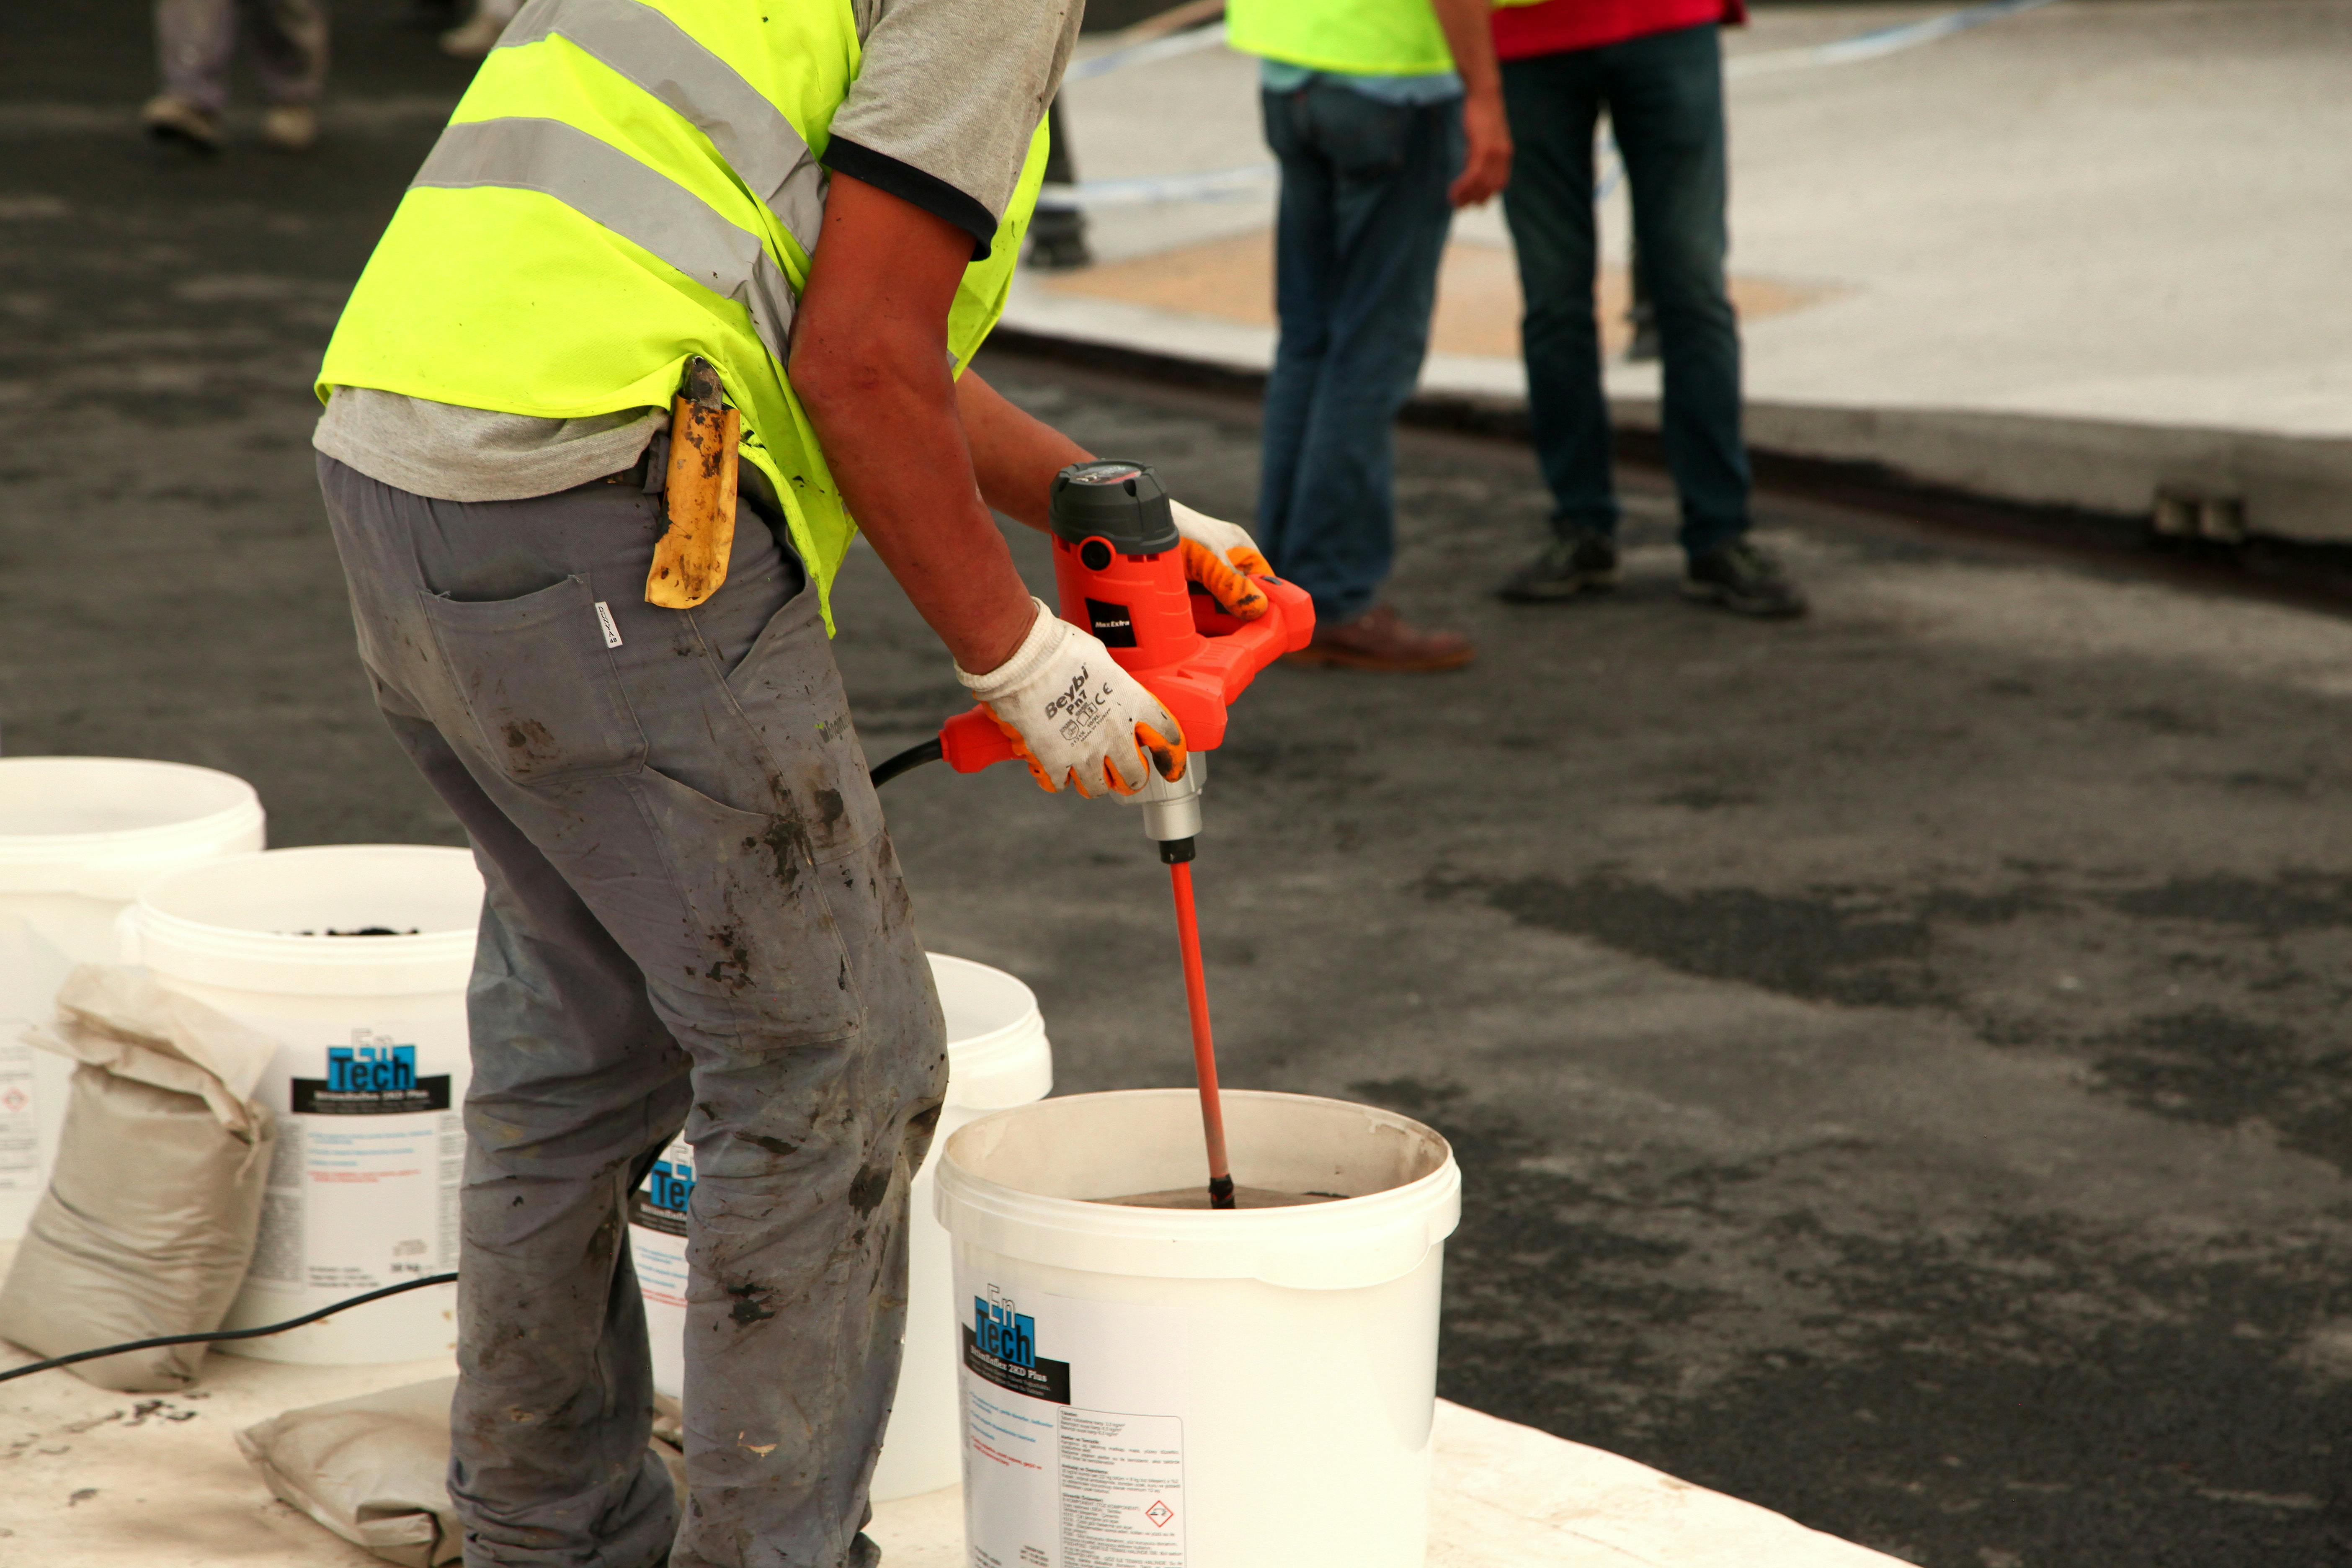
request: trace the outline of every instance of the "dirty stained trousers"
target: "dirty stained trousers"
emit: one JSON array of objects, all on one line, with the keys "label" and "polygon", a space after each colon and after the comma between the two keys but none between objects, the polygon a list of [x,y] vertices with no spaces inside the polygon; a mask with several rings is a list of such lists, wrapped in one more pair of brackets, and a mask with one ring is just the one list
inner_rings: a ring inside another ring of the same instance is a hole
[{"label": "dirty stained trousers", "polygon": [[[597,483],[529,500],[471,504],[425,500],[321,457],[320,475],[377,700],[410,755],[466,827],[488,886],[469,1002],[473,1059],[461,1215],[459,1362],[450,1481],[469,1568],[620,1568],[868,1565],[866,1491],[895,1384],[905,1312],[907,1188],[927,1148],[945,1085],[944,1023],[814,601],[795,560],[745,506],[725,587],[695,611],[664,611],[642,601],[661,507],[634,485]],[[689,1215],[686,1517],[646,1446],[651,1390],[644,1319],[626,1244],[626,1194],[681,1125],[697,1155]]]}]

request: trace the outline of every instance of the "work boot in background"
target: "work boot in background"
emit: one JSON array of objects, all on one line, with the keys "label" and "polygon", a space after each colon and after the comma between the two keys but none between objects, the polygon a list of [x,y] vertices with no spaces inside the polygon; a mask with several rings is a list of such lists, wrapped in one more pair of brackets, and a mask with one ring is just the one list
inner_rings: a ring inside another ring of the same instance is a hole
[{"label": "work boot in background", "polygon": [[264,114],[260,136],[267,146],[282,153],[304,153],[311,149],[318,137],[318,120],[315,109],[307,104],[280,104],[270,107]]},{"label": "work boot in background", "polygon": [[221,121],[191,100],[168,90],[152,99],[142,110],[141,122],[149,137],[158,142],[207,153],[218,153],[221,142]]},{"label": "work boot in background", "polygon": [[1349,621],[1334,626],[1319,625],[1308,647],[1285,656],[1287,661],[1300,665],[1335,667],[1385,673],[1440,672],[1462,668],[1475,660],[1475,649],[1467,638],[1452,632],[1421,630],[1405,624],[1392,606],[1382,602]]},{"label": "work boot in background", "polygon": [[[1093,258],[1086,239],[1086,222],[1083,211],[1075,206],[1048,206],[1042,199],[1032,218],[1027,259],[1031,266],[1051,269],[1073,269],[1091,265]],[[1043,180],[1048,184],[1072,186],[1076,184],[1074,156],[1060,116],[1058,95],[1049,103],[1048,121],[1049,152]]]},{"label": "work boot in background", "polygon": [[1595,530],[1582,530],[1568,539],[1554,539],[1536,559],[1514,572],[1496,591],[1505,602],[1522,604],[1552,603],[1615,588],[1619,578],[1618,552],[1613,540]]},{"label": "work boot in background", "polygon": [[1788,618],[1805,615],[1808,605],[1803,594],[1789,579],[1779,563],[1744,538],[1690,558],[1682,591],[1692,599],[1717,604],[1739,614],[1764,618]]}]

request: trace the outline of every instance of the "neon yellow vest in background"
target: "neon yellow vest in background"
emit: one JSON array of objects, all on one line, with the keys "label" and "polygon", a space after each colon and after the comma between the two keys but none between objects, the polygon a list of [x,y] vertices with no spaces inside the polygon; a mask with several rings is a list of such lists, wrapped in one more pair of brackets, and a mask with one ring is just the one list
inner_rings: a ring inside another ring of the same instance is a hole
[{"label": "neon yellow vest in background", "polygon": [[1428,0],[1229,0],[1226,13],[1227,42],[1236,50],[1308,68],[1369,75],[1424,75],[1453,70],[1454,62]]},{"label": "neon yellow vest in background", "polygon": [[[530,0],[483,65],[395,214],[349,300],[319,374],[319,392],[351,384],[500,412],[563,419],[670,404],[688,356],[701,354],[717,367],[744,424],[743,457],[771,479],[831,626],[829,590],[855,530],[784,370],[788,331],[822,223],[828,128],[860,66],[850,0]],[[968,268],[950,310],[948,342],[959,374],[1001,314],[1045,164],[1046,132],[1042,122],[989,257]]]}]

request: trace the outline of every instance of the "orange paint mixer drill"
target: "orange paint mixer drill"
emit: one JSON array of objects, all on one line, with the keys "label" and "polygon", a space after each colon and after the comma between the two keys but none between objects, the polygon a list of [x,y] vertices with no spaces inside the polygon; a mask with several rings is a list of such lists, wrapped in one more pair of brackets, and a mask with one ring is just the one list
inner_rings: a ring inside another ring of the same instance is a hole
[{"label": "orange paint mixer drill", "polygon": [[[1170,500],[1150,468],[1129,461],[1095,461],[1066,468],[1054,481],[1050,521],[1060,616],[1102,641],[1113,659],[1157,699],[1181,728],[1187,764],[1173,781],[1148,768],[1145,786],[1124,798],[1140,808],[1145,831],[1170,867],[1208,1153],[1212,1206],[1233,1208],[1234,1187],[1227,1157],[1192,879],[1207,759],[1225,737],[1229,708],[1256,675],[1281,654],[1305,647],[1314,632],[1314,605],[1306,592],[1273,577],[1251,575],[1240,585],[1244,595],[1265,608],[1249,620],[1230,614],[1188,579]],[[982,706],[948,721],[937,739],[874,770],[877,784],[916,763],[940,756],[958,773],[971,773],[1022,755],[1014,738]]]}]

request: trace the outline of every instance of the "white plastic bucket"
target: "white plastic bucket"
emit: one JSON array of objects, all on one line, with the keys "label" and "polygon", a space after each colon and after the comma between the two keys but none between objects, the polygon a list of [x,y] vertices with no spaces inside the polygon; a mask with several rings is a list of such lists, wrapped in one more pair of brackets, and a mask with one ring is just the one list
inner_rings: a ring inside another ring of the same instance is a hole
[{"label": "white plastic bucket", "polygon": [[[877,1466],[872,1496],[879,1502],[955,1485],[961,1471],[961,1405],[954,1341],[955,1300],[948,1235],[934,1215],[934,1187],[941,1147],[950,1133],[990,1111],[1038,1101],[1052,1089],[1052,1052],[1034,994],[1013,975],[971,961],[936,953],[929,955],[946,1020],[950,1082],[929,1154],[912,1184],[908,1322],[901,1375],[886,1444]],[[691,1147],[680,1141],[667,1151],[633,1198],[631,1244],[646,1308],[656,1392],[682,1396],[686,1285],[685,1213],[694,1181]]]},{"label": "white plastic bucket", "polygon": [[[158,980],[278,1038],[280,1051],[256,1094],[279,1118],[254,1265],[224,1327],[241,1328],[284,1320],[382,1286],[456,1268],[464,1144],[460,1110],[468,1074],[466,988],[472,967],[484,884],[465,849],[394,846],[344,846],[271,851],[195,866],[152,880],[122,917],[124,961],[145,963]],[[402,1362],[446,1352],[455,1345],[455,1288],[444,1285],[407,1293],[278,1335],[224,1345],[231,1352],[273,1361],[330,1365]],[[385,928],[394,935],[334,935]]]},{"label": "white plastic bucket", "polygon": [[1091,1201],[1206,1184],[1198,1102],[1190,1090],[1148,1090],[1057,1099],[983,1118],[949,1138],[938,1181],[938,1212],[952,1236],[966,1421],[965,1513],[971,1561],[1054,1568],[1421,1568],[1424,1561],[1443,1244],[1459,1218],[1459,1173],[1443,1138],[1402,1116],[1339,1100],[1228,1090],[1223,1106],[1235,1178],[1250,1187],[1345,1194],[1340,1201],[1225,1213],[1124,1206]]},{"label": "white plastic bucket", "polygon": [[55,990],[72,963],[115,958],[114,918],[147,879],[179,866],[262,848],[265,816],[251,786],[230,774],[184,764],[131,759],[66,757],[0,758],[0,1240],[21,1236],[54,1161],[71,1066],[67,1058],[19,1043],[22,1027],[50,1017]]}]

